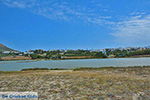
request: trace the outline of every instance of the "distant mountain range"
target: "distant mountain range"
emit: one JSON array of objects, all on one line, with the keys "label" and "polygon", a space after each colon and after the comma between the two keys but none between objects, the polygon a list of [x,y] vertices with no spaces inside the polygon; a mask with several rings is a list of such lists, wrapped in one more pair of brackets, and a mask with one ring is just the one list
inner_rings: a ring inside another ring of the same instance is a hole
[{"label": "distant mountain range", "polygon": [[2,44],[0,44],[0,52],[9,51],[17,51],[15,50],[14,50]]}]

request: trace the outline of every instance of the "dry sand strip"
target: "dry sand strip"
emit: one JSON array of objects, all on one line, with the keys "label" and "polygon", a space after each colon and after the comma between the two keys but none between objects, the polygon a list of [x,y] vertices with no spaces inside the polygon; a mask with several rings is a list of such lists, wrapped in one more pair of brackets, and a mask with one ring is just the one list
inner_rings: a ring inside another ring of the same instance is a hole
[{"label": "dry sand strip", "polygon": [[68,70],[39,70],[12,72],[0,72],[0,90],[1,92],[10,91],[18,91],[22,92],[27,91],[38,92],[39,96],[39,100],[105,100],[109,98],[113,100],[135,100],[141,98],[141,100],[150,100],[150,67],[143,67],[141,68],[122,68],[108,69],[110,68],[102,69],[90,69]]}]

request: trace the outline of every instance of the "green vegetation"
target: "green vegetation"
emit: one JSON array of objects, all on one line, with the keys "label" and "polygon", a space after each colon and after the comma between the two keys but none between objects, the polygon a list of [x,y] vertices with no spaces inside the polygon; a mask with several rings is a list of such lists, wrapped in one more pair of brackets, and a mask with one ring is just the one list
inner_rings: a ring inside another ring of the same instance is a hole
[{"label": "green vegetation", "polygon": [[139,50],[132,52],[128,53],[128,57],[129,56],[142,55],[150,55],[150,49],[145,49],[147,50]]},{"label": "green vegetation", "polygon": [[30,71],[43,70],[66,70],[68,69],[58,68],[50,68],[52,69],[46,68],[29,68],[27,69],[23,69],[20,71]]},{"label": "green vegetation", "polygon": [[27,56],[33,57],[31,58],[34,59],[66,59],[70,57],[74,58],[75,59],[81,59],[82,57],[87,58],[85,57],[90,58],[108,58],[123,57],[130,57],[135,56],[146,55],[150,55],[150,50],[149,48],[145,49],[141,49],[137,48],[138,49],[132,48],[128,49],[106,49],[102,51],[94,50],[96,51],[86,50],[79,50],[81,49],[77,50],[57,50],[45,51],[40,49],[38,50],[30,50],[32,51],[29,51],[33,53]]},{"label": "green vegetation", "polygon": [[[67,68],[49,68],[51,69],[47,68],[31,68],[23,69],[20,71],[30,71],[43,70],[67,70],[80,71],[93,70],[109,70],[122,69],[132,69],[136,68],[137,69],[146,68],[150,68],[150,66],[130,66],[126,67],[96,67],[98,68],[94,67],[82,67],[69,69]],[[12,70],[12,72],[13,72],[13,71]]]},{"label": "green vegetation", "polygon": [[16,51],[5,46],[1,44],[0,45],[0,58],[4,57],[13,56],[13,57],[18,56],[23,56],[28,57],[34,59],[81,59],[98,58],[113,58],[130,57],[137,57],[146,56],[150,56],[150,48],[148,47],[144,47],[128,48],[108,48],[104,49],[90,50],[85,50],[81,49],[75,50],[45,50],[39,49],[35,50],[31,50],[24,52],[22,52]]},{"label": "green vegetation", "polygon": [[26,71],[39,70],[50,70],[47,68],[30,68],[28,69],[23,69],[20,71]]},{"label": "green vegetation", "polygon": [[92,67],[86,67],[76,68],[72,70],[74,71],[80,71],[93,70],[109,70],[122,69],[137,69],[146,68],[150,68],[150,66],[130,66],[126,67],[96,67],[98,68]]},{"label": "green vegetation", "polygon": [[107,68],[107,70],[119,68],[120,67],[101,67],[97,68],[89,67],[83,67],[79,68],[76,68],[72,70],[74,71],[78,71],[91,70],[106,70]]},{"label": "green vegetation", "polygon": [[4,54],[0,52],[0,57],[4,57],[11,56],[17,56],[17,54],[13,53]]},{"label": "green vegetation", "polygon": [[29,51],[33,53],[31,54],[26,54],[26,56],[29,56],[33,58],[31,59],[67,59],[67,57],[72,57],[74,58],[79,57],[79,58],[84,56],[86,59],[86,57],[95,58],[106,58],[107,56],[101,52],[86,50],[79,50],[81,49],[77,50],[65,50],[67,51],[63,50],[57,50],[45,51],[40,49],[38,50],[33,50]]},{"label": "green vegetation", "polygon": [[150,49],[149,48],[147,49],[135,49],[127,50],[123,49],[125,50],[116,49],[112,51],[108,50],[110,51],[107,51],[107,55],[109,56],[110,55],[114,55],[114,57],[130,57],[134,56],[147,55],[147,56],[150,55]]}]

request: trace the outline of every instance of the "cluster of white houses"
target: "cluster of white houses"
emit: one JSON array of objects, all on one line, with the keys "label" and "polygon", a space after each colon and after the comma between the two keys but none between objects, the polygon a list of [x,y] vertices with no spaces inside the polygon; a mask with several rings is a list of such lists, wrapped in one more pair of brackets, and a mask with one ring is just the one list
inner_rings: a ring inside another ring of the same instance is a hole
[{"label": "cluster of white houses", "polygon": [[15,54],[19,54],[21,52],[15,51],[4,51],[1,53],[5,54],[9,54],[14,53]]},{"label": "cluster of white houses", "polygon": [[33,54],[34,52],[27,51],[25,52],[13,51],[4,51],[1,53],[6,54]]},{"label": "cluster of white houses", "polygon": [[[105,54],[108,52],[106,51],[110,51],[121,50],[121,51],[125,50],[130,52],[131,51],[141,50],[150,49],[150,47],[130,47],[128,48],[114,48],[100,49],[90,49],[89,51],[91,52],[96,51],[97,52],[101,52]],[[24,55],[29,54],[27,55],[34,54],[34,50],[30,50],[25,52],[15,51],[4,51],[1,53],[6,54],[11,54]],[[68,51],[66,50],[60,50],[62,55],[64,53]],[[54,50],[48,50],[51,51],[56,51]]]}]

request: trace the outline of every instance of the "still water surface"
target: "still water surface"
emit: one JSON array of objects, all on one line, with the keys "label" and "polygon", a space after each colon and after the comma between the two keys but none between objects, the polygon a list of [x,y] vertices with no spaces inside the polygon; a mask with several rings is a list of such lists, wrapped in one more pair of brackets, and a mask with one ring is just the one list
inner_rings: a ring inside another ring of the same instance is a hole
[{"label": "still water surface", "polygon": [[113,58],[111,59],[89,59],[73,60],[45,60],[37,61],[29,60],[13,61],[0,61],[0,71],[18,71],[22,69],[31,68],[65,68],[70,69],[70,68],[87,67],[111,67],[109,66],[119,67],[136,66],[145,66],[150,65],[150,58]]}]

